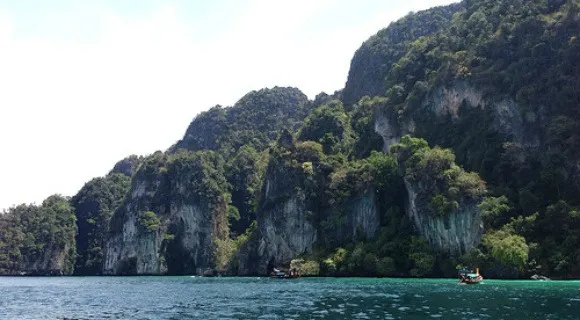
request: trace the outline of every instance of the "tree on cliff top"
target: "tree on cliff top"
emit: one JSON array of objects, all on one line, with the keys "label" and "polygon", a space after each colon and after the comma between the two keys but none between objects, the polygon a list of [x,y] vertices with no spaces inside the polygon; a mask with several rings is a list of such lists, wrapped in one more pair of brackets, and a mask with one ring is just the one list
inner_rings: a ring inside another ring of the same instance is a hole
[{"label": "tree on cliff top", "polygon": [[0,233],[0,274],[40,274],[68,275],[72,274],[76,255],[75,244],[75,236],[77,229],[75,222],[75,216],[67,198],[57,195],[53,195],[44,200],[40,206],[34,205],[20,205],[10,209],[0,216],[0,225],[3,229]]},{"label": "tree on cliff top", "polygon": [[482,200],[486,192],[485,184],[476,173],[466,172],[454,163],[455,157],[452,151],[448,149],[442,149],[438,147],[430,148],[425,140],[406,135],[401,139],[400,143],[393,145],[390,150],[396,156],[405,178],[408,183],[417,184],[421,186],[420,194],[429,197],[429,206],[433,213],[440,216],[447,214],[458,207],[464,199],[472,199],[478,202]]}]

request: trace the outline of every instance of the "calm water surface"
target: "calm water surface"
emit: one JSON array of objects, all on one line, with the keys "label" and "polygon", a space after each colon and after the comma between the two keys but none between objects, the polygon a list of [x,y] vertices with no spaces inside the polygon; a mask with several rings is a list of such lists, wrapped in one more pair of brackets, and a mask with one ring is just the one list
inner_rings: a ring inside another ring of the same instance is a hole
[{"label": "calm water surface", "polygon": [[486,280],[480,285],[458,285],[455,280],[410,279],[391,279],[327,278],[287,280],[263,278],[138,277],[96,277],[24,278],[0,277],[0,319],[511,319],[580,319],[580,281],[550,281],[546,282]]}]

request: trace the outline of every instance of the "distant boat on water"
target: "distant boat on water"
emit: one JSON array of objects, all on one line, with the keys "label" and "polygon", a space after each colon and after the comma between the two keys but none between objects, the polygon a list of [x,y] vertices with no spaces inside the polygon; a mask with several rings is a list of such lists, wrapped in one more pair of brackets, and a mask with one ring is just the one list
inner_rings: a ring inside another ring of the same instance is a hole
[{"label": "distant boat on water", "polygon": [[288,271],[287,272],[276,268],[274,268],[270,275],[271,278],[286,279],[301,278],[301,273],[299,269],[293,268]]},{"label": "distant boat on water", "polygon": [[458,271],[459,275],[459,282],[463,284],[475,284],[480,283],[483,279],[479,272],[479,268],[476,268],[476,271],[474,272],[465,268],[463,268]]}]

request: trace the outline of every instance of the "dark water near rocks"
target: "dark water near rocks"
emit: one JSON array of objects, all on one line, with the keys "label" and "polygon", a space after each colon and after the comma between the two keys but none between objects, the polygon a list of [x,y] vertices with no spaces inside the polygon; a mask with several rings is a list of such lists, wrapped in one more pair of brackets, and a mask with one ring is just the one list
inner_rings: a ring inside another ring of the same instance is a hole
[{"label": "dark water near rocks", "polygon": [[549,281],[543,282],[486,280],[480,285],[460,285],[451,279],[401,279],[317,278],[290,280],[262,278],[139,277],[96,277],[24,278],[2,277],[0,281],[0,319],[511,319],[580,319],[580,281]]}]

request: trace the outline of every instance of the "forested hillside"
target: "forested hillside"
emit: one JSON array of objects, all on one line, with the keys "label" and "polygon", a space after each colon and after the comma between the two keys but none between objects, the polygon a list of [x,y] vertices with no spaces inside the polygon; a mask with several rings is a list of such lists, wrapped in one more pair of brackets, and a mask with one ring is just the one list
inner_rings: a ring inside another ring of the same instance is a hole
[{"label": "forested hillside", "polygon": [[515,278],[541,274],[557,278],[580,278],[580,64],[580,2],[576,0],[466,0],[459,3],[407,15],[369,38],[354,55],[345,88],[330,95],[322,93],[310,101],[299,89],[278,87],[250,92],[231,107],[216,106],[194,118],[182,139],[170,148],[145,157],[132,156],[117,163],[109,175],[89,181],[72,199],[52,196],[40,206],[17,206],[0,215],[0,274],[89,274],[196,274],[265,275],[274,268],[298,264],[306,275],[357,276],[454,276],[457,264],[478,265],[485,277]]},{"label": "forested hillside", "polygon": [[75,223],[76,219],[72,207],[66,198],[57,195],[47,198],[40,206],[32,205],[23,205],[17,206],[0,215],[0,266],[0,274],[64,275],[73,273],[76,253],[75,238],[77,227]]},{"label": "forested hillside", "polygon": [[[410,40],[395,61],[372,81],[385,89],[384,102],[377,110],[379,117],[377,129],[388,144],[404,134],[422,137],[432,144],[452,149],[456,155],[456,161],[465,168],[479,173],[488,184],[489,192],[482,211],[486,232],[482,246],[472,254],[472,262],[492,267],[485,249],[493,243],[506,247],[523,248],[518,255],[501,254],[507,257],[518,257],[520,266],[532,267],[554,274],[578,274],[580,261],[578,219],[580,163],[580,70],[576,59],[580,54],[580,45],[577,40],[580,28],[578,1],[463,1],[462,8],[453,15],[451,24],[437,32]],[[381,31],[361,48],[353,60],[345,92],[351,92],[357,99],[367,93],[357,90],[358,76],[369,66],[358,62],[357,55],[368,55],[363,49],[369,47],[374,52],[368,61],[385,54],[384,46],[394,40]],[[423,14],[438,15],[435,10]]]}]

